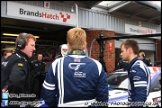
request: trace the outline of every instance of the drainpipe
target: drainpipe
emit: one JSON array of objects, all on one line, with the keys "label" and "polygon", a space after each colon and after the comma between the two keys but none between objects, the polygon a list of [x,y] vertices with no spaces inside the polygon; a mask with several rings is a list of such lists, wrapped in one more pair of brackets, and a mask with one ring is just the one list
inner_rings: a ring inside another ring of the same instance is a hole
[{"label": "drainpipe", "polygon": [[76,26],[78,29],[78,6],[79,5],[75,4],[76,14]]}]

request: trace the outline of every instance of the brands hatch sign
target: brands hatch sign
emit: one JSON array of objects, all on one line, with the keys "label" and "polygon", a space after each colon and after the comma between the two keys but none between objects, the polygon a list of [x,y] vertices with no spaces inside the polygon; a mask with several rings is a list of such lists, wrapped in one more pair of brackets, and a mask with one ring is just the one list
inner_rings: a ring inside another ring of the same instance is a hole
[{"label": "brands hatch sign", "polygon": [[156,30],[152,29],[139,26],[132,25],[128,24],[125,24],[125,33],[134,34],[138,35],[143,34],[155,34],[156,32]]},{"label": "brands hatch sign", "polygon": [[76,24],[76,14],[72,13],[70,13],[62,11],[55,10],[51,9],[43,8],[35,6],[26,5],[18,3],[11,2],[7,1],[7,16],[14,16],[16,18],[22,18],[27,20],[31,19],[29,20],[38,21],[42,21],[46,23],[49,22],[47,23],[59,24],[75,26]]}]

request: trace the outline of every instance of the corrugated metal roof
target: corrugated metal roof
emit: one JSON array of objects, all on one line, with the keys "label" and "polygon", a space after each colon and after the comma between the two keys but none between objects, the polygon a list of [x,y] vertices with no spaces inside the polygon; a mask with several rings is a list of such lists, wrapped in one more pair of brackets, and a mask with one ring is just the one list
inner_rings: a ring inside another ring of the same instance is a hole
[{"label": "corrugated metal roof", "polygon": [[[110,8],[107,7],[107,12],[112,15],[119,16],[124,18],[128,18],[133,20],[137,20],[154,24],[160,25],[161,23],[161,7],[157,7],[153,5],[151,5],[150,1],[144,1],[146,2],[140,1],[121,1],[123,2],[116,4],[118,5],[115,5]],[[94,6],[98,6],[96,5],[102,1],[78,1],[78,2],[83,4],[88,8],[92,8]],[[103,7],[104,9],[106,8],[104,7]],[[102,8],[101,6],[100,8]]]}]

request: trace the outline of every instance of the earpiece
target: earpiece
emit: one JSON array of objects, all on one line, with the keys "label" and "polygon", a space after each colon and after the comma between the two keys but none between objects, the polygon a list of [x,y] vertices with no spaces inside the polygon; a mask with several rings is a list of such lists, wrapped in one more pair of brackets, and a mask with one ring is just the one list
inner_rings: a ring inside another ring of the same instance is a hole
[{"label": "earpiece", "polygon": [[141,52],[143,57],[145,57],[145,53],[143,52]]},{"label": "earpiece", "polygon": [[17,48],[22,49],[24,49],[26,44],[25,40],[24,40],[27,34],[28,33],[22,33],[21,35],[21,39],[18,40],[17,44]]}]

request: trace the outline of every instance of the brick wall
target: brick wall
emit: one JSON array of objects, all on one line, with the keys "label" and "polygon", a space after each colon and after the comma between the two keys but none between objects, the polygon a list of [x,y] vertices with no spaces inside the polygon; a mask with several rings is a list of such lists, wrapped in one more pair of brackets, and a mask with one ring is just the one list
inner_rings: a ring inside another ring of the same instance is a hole
[{"label": "brick wall", "polygon": [[[107,72],[108,73],[112,72],[115,68],[115,44],[114,46],[115,42],[114,40],[106,40],[103,45],[104,48],[103,59],[104,60]],[[113,31],[101,30],[90,30],[86,31],[87,33],[87,42],[88,54],[90,54],[90,48],[91,44],[94,39],[98,38],[101,32],[103,33],[104,37],[111,37],[115,36],[115,33]],[[97,60],[99,60],[100,52],[100,47],[97,41],[94,41],[93,45],[92,46],[91,57]],[[109,43],[112,43],[112,52],[109,51]]]},{"label": "brick wall", "polygon": [[157,60],[155,61],[160,61],[161,63],[161,41],[158,41],[157,39],[157,50],[156,48],[157,54]]}]

